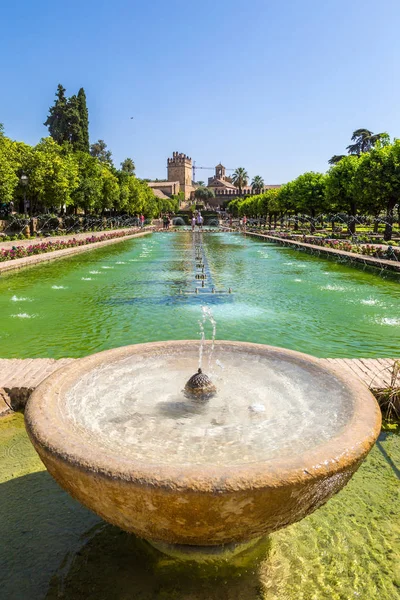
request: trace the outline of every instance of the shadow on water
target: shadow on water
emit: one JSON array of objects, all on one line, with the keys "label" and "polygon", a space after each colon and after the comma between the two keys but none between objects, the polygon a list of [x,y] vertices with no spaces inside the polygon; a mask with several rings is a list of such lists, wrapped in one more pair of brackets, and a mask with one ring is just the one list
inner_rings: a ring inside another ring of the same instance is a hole
[{"label": "shadow on water", "polygon": [[206,565],[174,559],[160,553],[146,542],[107,524],[97,529],[88,543],[70,561],[66,560],[51,580],[46,600],[68,600],[72,599],[99,600],[135,599],[148,600],[155,598],[173,600],[177,599],[194,600],[254,600],[262,598],[258,575],[257,563],[266,555],[268,542],[264,542],[257,549],[241,558],[237,557],[232,562]]},{"label": "shadow on water", "polygon": [[205,565],[174,559],[164,555],[153,548],[145,541],[109,525],[105,525],[98,529],[88,543],[70,560],[66,557],[65,562],[51,580],[46,600],[114,600],[131,599],[149,600],[153,598],[197,600],[257,600],[262,597],[257,565],[267,552],[267,542],[243,558],[236,557],[233,562],[214,565]]},{"label": "shadow on water", "polygon": [[382,431],[380,434],[376,444],[382,455],[392,470],[395,476],[400,480],[400,470],[386,451],[382,444],[387,438],[387,432]]},{"label": "shadow on water", "polygon": [[18,477],[0,484],[0,597],[9,600],[41,600],[45,596],[52,573],[56,571],[67,550],[77,551],[82,544],[82,534],[101,520],[75,501],[61,489],[45,470]]},{"label": "shadow on water", "polygon": [[264,540],[251,550],[227,562],[221,562],[216,565],[204,565],[171,558],[161,553],[144,541],[105,523],[66,494],[44,470],[11,480],[0,485],[0,505],[1,509],[0,532],[1,545],[0,556],[0,597],[9,600],[148,600],[152,599],[221,600],[257,600],[263,597],[260,571],[266,567],[261,564],[268,552],[270,541]]}]

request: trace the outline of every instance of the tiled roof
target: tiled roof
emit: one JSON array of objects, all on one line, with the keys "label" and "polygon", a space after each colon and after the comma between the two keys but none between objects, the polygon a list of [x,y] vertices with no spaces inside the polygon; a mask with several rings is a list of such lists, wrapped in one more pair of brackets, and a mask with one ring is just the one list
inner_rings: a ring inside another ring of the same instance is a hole
[{"label": "tiled roof", "polygon": [[148,186],[152,188],[163,187],[178,185],[180,183],[177,181],[173,181],[173,182],[165,180],[163,181],[152,181],[148,182]]},{"label": "tiled roof", "polygon": [[230,182],[212,177],[213,178],[209,178],[208,188],[209,187],[220,187],[229,188],[231,189],[236,187],[231,183]]},{"label": "tiled roof", "polygon": [[155,196],[161,199],[169,199],[169,197],[160,190],[156,188],[153,188],[153,192]]}]

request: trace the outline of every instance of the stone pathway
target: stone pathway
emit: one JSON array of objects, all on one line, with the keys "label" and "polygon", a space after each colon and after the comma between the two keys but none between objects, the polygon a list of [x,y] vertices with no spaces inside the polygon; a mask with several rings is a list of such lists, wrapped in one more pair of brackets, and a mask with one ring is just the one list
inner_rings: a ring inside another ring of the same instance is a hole
[{"label": "stone pathway", "polygon": [[[373,390],[379,390],[384,389],[390,386],[394,363],[396,359],[339,359],[320,359],[321,363],[332,364],[348,374],[355,376],[359,379],[366,385]],[[400,381],[396,383],[400,385]]]},{"label": "stone pathway", "polygon": [[15,410],[22,409],[33,391],[44,379],[58,369],[74,360],[70,358],[63,359],[0,359],[0,417],[2,413],[9,412],[10,407]]}]

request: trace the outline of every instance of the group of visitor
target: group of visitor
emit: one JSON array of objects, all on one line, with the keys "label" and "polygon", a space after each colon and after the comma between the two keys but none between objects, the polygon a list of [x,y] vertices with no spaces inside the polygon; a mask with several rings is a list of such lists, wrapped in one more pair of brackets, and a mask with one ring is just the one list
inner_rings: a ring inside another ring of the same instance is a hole
[{"label": "group of visitor", "polygon": [[137,215],[136,219],[137,221],[137,225],[141,227],[142,229],[144,226],[145,218],[143,214],[139,214],[141,215]]},{"label": "group of visitor", "polygon": [[240,220],[239,223],[240,227],[246,230],[247,222],[247,218],[245,214]]},{"label": "group of visitor", "polygon": [[191,222],[192,227],[192,231],[194,231],[197,224],[198,229],[201,230],[202,230],[204,220],[200,210],[197,211],[197,212],[193,214]]}]

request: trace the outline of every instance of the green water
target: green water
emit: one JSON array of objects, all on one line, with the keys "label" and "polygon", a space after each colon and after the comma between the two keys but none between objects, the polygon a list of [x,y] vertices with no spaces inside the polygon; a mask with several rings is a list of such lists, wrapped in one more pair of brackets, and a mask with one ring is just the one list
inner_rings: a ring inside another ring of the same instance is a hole
[{"label": "green water", "polygon": [[5,276],[0,279],[0,357],[78,357],[108,348],[134,343],[159,340],[192,338],[198,339],[201,304],[209,304],[217,321],[217,337],[271,344],[302,351],[321,357],[390,357],[399,355],[400,339],[400,284],[372,274],[235,234],[221,233],[204,233],[203,241],[209,285],[226,292],[230,286],[234,293],[210,294],[211,288],[200,289],[199,294],[189,293],[201,285],[195,278],[193,239],[191,231],[165,234],[156,234]]},{"label": "green water", "polygon": [[46,472],[26,436],[21,414],[0,420],[0,598],[7,600],[242,600],[393,600],[400,597],[400,436],[393,433],[383,433],[379,441],[346,488],[319,510],[299,523],[277,532],[248,555],[238,558],[231,564],[218,567],[206,567],[171,559],[159,553],[141,540],[106,524],[67,495]]},{"label": "green water", "polygon": [[[210,304],[217,321],[217,337],[281,345],[320,356],[397,356],[400,343],[400,285],[373,275],[232,234],[204,234],[204,246],[209,282],[218,290],[232,289],[234,293],[210,294],[210,288],[191,294],[196,284],[192,235],[188,233],[171,233],[134,240],[1,278],[0,283],[0,357],[77,356],[124,344],[164,339],[198,338],[201,304]],[[325,506],[301,522],[276,533],[245,556],[238,556],[232,563],[209,567],[181,562],[162,555],[142,541],[107,524],[69,497],[48,475],[26,436],[21,414],[0,419],[0,598],[7,600],[283,600],[391,600],[400,597],[400,435],[382,432],[380,440],[346,488]]]}]

